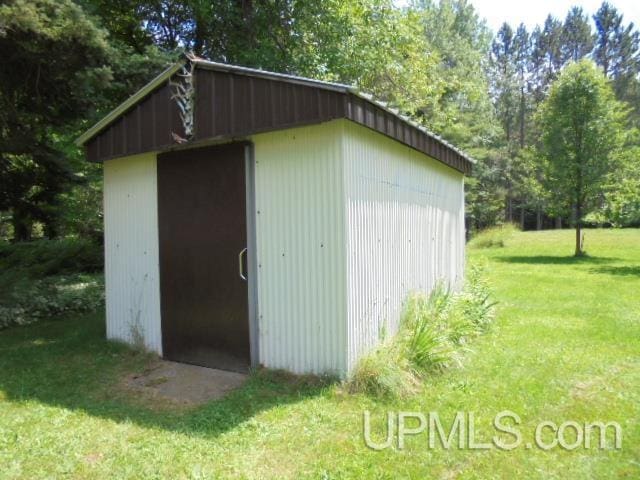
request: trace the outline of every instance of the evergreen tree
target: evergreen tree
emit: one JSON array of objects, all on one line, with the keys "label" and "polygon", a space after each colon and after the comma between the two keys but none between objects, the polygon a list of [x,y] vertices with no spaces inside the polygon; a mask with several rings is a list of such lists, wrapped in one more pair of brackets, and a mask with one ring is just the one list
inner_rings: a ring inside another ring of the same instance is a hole
[{"label": "evergreen tree", "polygon": [[518,27],[513,42],[513,59],[517,76],[519,101],[518,110],[519,144],[520,148],[524,148],[526,144],[527,97],[528,91],[528,78],[530,66],[531,46],[531,42],[530,37],[525,25],[521,23]]},{"label": "evergreen tree", "polygon": [[640,122],[640,35],[632,22],[625,26],[623,22],[623,15],[618,12],[616,8],[605,1],[593,17],[596,27],[596,44],[594,52],[594,57],[597,63],[603,70],[606,76],[613,80],[615,90],[618,98],[628,102],[635,110],[636,120]]},{"label": "evergreen tree", "polygon": [[598,65],[602,67],[605,75],[609,77],[611,76],[617,59],[620,39],[620,33],[622,30],[622,17],[612,5],[607,2],[603,3],[597,12],[593,17],[596,27],[597,38],[596,47],[594,53],[594,58]]},{"label": "evergreen tree", "polygon": [[504,130],[507,144],[511,142],[514,136],[516,120],[518,108],[518,88],[516,80],[514,33],[511,27],[505,22],[498,32],[492,44],[491,51],[491,61],[493,69],[493,94],[498,118],[500,121]]},{"label": "evergreen tree", "polygon": [[564,22],[561,38],[561,48],[563,62],[572,61],[576,62],[590,54],[594,46],[594,38],[588,16],[584,14],[583,9],[579,7],[572,7],[568,13]]},{"label": "evergreen tree", "polygon": [[0,5],[0,56],[3,60],[3,66],[0,70],[0,210],[11,210],[15,239],[20,240],[30,239],[34,221],[43,223],[47,236],[56,237],[59,194],[70,186],[76,177],[70,166],[64,150],[65,133],[78,117],[89,112],[97,92],[105,88],[110,77],[110,71],[106,68],[108,49],[105,32],[96,27],[80,8],[70,0],[13,0]]},{"label": "evergreen tree", "polygon": [[564,60],[562,52],[562,23],[557,19],[550,15],[546,19],[542,29],[538,28],[534,31],[533,42],[533,50],[532,55],[534,59],[535,69],[535,86],[538,98],[541,99],[546,95],[546,91],[551,82],[555,79],[559,71],[564,64]]}]

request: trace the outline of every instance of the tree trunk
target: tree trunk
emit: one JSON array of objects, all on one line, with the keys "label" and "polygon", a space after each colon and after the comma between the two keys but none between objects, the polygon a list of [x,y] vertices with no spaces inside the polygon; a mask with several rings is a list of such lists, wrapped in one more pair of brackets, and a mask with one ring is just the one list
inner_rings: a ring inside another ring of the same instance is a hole
[{"label": "tree trunk", "polygon": [[520,111],[520,148],[524,150],[525,144],[525,111],[526,107],[525,98],[525,89],[523,85],[521,88]]},{"label": "tree trunk", "polygon": [[523,232],[525,228],[525,210],[524,206],[521,206],[520,209],[520,228]]},{"label": "tree trunk", "polygon": [[582,206],[579,201],[576,206],[575,213],[576,216],[575,221],[575,231],[576,235],[575,254],[576,257],[581,256],[584,254],[582,247],[581,235],[582,231]]},{"label": "tree trunk", "polygon": [[[583,204],[583,179],[582,164],[581,162],[577,172],[575,214],[576,236],[575,256],[582,256],[584,253],[582,249],[581,234],[582,226]],[[582,141],[578,141],[578,145],[582,145]]]},{"label": "tree trunk", "polygon": [[58,238],[58,230],[57,225],[55,221],[51,219],[44,223],[44,229],[43,227],[45,237],[49,239],[54,239]]},{"label": "tree trunk", "polygon": [[558,229],[562,229],[562,219],[561,217],[557,217],[555,220],[555,228]]},{"label": "tree trunk", "polygon": [[536,212],[536,230],[540,231],[542,228],[542,214],[541,209],[538,205]]},{"label": "tree trunk", "polygon": [[15,242],[23,241],[27,241],[31,240],[32,224],[31,220],[19,210],[14,210],[12,217],[12,223],[14,231],[13,240]]},{"label": "tree trunk", "polygon": [[575,256],[578,257],[583,255],[581,237],[581,231],[582,233],[580,221],[576,223],[575,233],[576,237],[575,239],[576,243],[575,248]]},{"label": "tree trunk", "polygon": [[254,29],[253,18],[254,9],[253,4],[253,0],[239,0],[239,7],[240,7],[242,16],[244,33],[247,37],[247,43],[250,48],[254,48],[256,43],[256,37]]},{"label": "tree trunk", "polygon": [[202,56],[204,52],[204,40],[205,34],[203,26],[203,19],[196,15],[194,20],[195,26],[195,35],[193,49],[194,54],[198,56]]},{"label": "tree trunk", "polygon": [[505,221],[508,223],[513,223],[513,201],[511,193],[511,183],[509,182],[508,184],[506,201],[505,216]]}]

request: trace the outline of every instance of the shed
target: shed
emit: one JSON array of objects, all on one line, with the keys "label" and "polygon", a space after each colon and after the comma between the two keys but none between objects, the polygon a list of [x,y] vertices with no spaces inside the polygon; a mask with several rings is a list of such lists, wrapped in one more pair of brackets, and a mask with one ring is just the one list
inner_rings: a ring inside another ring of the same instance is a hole
[{"label": "shed", "polygon": [[90,162],[103,162],[104,188],[106,315],[107,337],[143,346],[170,360],[239,371],[258,365],[301,373],[330,373],[345,376],[364,352],[397,327],[404,299],[413,290],[428,291],[440,280],[455,288],[462,282],[464,263],[464,175],[471,170],[472,159],[404,116],[348,86],[207,61],[188,57],[165,71],[77,139]]}]

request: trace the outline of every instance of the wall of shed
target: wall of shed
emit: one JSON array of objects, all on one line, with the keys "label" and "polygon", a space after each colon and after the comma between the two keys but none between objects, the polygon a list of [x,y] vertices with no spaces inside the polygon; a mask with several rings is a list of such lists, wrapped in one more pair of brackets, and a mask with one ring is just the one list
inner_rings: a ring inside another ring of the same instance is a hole
[{"label": "wall of shed", "polygon": [[139,155],[104,161],[105,268],[107,332],[107,338],[121,340],[133,344],[143,338],[146,349],[162,354],[162,347],[160,314],[157,196],[156,154]]},{"label": "wall of shed", "polygon": [[391,333],[397,328],[403,302],[411,291],[430,291],[439,279],[455,288],[462,284],[464,264],[464,197],[463,174],[408,147],[354,123],[345,122],[344,137],[344,182],[346,206],[347,275],[348,307],[347,317],[348,341],[348,369],[353,366],[359,355],[377,343],[384,332]]},{"label": "wall of shed", "polygon": [[259,362],[270,368],[281,368],[297,373],[343,373],[346,369],[346,305],[345,222],[342,158],[342,133],[344,121],[340,120],[309,127],[297,128],[252,136],[255,147],[255,180],[259,315]]}]

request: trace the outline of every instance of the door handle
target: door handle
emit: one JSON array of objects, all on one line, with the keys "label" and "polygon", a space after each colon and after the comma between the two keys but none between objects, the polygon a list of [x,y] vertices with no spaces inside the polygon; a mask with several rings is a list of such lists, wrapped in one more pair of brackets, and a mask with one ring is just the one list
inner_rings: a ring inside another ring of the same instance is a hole
[{"label": "door handle", "polygon": [[246,252],[247,252],[247,248],[246,247],[242,250],[241,250],[238,256],[239,264],[239,277],[246,281],[247,279],[244,273],[244,268],[243,257]]}]

